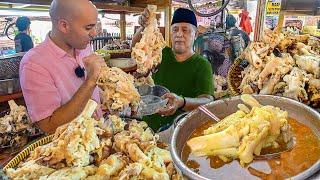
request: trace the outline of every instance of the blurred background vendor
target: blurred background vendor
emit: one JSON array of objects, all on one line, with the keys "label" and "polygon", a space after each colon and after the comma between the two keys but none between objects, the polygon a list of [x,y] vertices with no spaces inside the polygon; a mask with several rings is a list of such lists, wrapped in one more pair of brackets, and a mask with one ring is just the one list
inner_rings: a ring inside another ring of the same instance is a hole
[{"label": "blurred background vendor", "polygon": [[15,44],[15,48],[17,53],[22,52],[26,52],[35,46],[34,45],[32,39],[30,36],[30,26],[31,22],[29,18],[27,17],[18,17],[16,21],[16,26],[18,29],[19,33],[15,36],[14,40]]},{"label": "blurred background vendor", "polygon": [[227,14],[226,21],[226,28],[230,31],[230,35],[233,36],[237,36],[237,35],[241,36],[241,37],[243,40],[245,44],[246,45],[242,48],[246,48],[248,45],[250,41],[249,35],[248,34],[237,27],[236,26],[237,21],[235,17],[234,16],[229,14],[228,16]]}]

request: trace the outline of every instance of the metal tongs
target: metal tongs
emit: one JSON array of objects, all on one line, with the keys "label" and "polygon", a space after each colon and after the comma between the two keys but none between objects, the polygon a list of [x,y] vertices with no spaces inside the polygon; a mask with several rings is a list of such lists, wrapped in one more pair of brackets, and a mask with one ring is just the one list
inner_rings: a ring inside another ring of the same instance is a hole
[{"label": "metal tongs", "polygon": [[197,108],[208,116],[213,120],[216,122],[218,122],[222,119],[219,118],[209,110],[204,106],[206,105],[201,105],[203,106],[200,106]]},{"label": "metal tongs", "polygon": [[[278,152],[271,153],[259,155],[255,155],[254,158],[256,160],[265,160],[270,159],[279,158],[283,152],[286,152],[292,150],[294,146],[295,142],[293,138],[291,138],[289,142],[286,143],[286,147],[285,149]],[[210,120],[214,120],[215,122],[219,122],[222,120],[219,118],[213,113],[204,105],[198,107],[199,110],[204,113],[212,119]],[[253,97],[250,101],[256,104],[261,106]]]}]

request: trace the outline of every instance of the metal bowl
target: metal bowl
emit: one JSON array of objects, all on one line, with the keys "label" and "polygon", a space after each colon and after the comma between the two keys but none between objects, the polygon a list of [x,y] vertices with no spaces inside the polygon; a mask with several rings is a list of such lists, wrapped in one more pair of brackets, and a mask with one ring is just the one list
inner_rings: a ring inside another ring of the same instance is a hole
[{"label": "metal bowl", "polygon": [[[176,165],[187,178],[201,180],[208,180],[208,178],[202,176],[196,173],[187,167],[180,158],[183,147],[190,136],[194,130],[205,122],[208,121],[208,117],[203,113],[196,109],[180,120],[177,124],[172,136],[170,150],[173,160]],[[316,135],[320,138],[320,114],[313,109],[303,104],[293,100],[287,98],[267,95],[253,95],[261,104],[266,105],[271,105],[276,106],[284,110],[288,111],[290,117],[295,119],[311,128]],[[207,109],[214,111],[219,118],[223,118],[237,111],[237,104],[243,103],[238,95],[237,97],[234,97],[222,100],[215,101],[206,105]],[[320,159],[315,164],[308,169],[295,176],[289,179],[305,179],[311,176],[316,179],[320,179]],[[220,177],[215,177],[218,179],[223,179]]]}]

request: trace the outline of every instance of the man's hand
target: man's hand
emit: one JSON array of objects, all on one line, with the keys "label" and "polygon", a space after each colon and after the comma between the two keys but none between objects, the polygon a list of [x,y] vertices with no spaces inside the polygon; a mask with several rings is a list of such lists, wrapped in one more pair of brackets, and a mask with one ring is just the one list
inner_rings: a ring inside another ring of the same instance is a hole
[{"label": "man's hand", "polygon": [[169,116],[174,114],[177,110],[178,109],[183,106],[184,102],[184,99],[181,97],[173,93],[168,93],[162,96],[163,99],[168,99],[167,107],[159,109],[157,113],[164,116]]},{"label": "man's hand", "polygon": [[88,56],[84,58],[83,57],[83,61],[87,74],[87,79],[90,83],[91,84],[95,86],[96,84],[96,82],[100,73],[101,67],[106,66],[107,66],[104,60],[100,55],[92,54]]},{"label": "man's hand", "polygon": [[141,14],[139,18],[139,22],[138,20],[140,26],[145,27],[148,25],[149,21],[150,14],[148,9],[146,7],[143,12]]},{"label": "man's hand", "polygon": [[[150,14],[149,10],[146,7],[143,12],[141,14],[138,21],[139,25],[143,27],[144,28],[149,24],[149,20]],[[156,17],[158,25],[159,27],[160,25],[161,14],[158,14],[157,12]]]}]

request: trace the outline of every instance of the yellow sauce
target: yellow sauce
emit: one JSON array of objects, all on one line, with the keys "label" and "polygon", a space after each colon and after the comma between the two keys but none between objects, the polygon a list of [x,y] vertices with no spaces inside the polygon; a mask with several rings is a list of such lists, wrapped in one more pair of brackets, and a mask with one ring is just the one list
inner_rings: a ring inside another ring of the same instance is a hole
[{"label": "yellow sauce", "polygon": [[[217,157],[213,156],[205,157],[197,157],[190,155],[190,149],[186,144],[183,149],[182,157],[183,162],[190,168],[199,174],[207,178],[230,179],[268,179],[268,180],[289,178],[302,172],[310,167],[320,159],[320,142],[318,138],[309,127],[293,119],[289,119],[288,122],[291,126],[296,142],[293,149],[291,151],[282,153],[280,158],[269,160],[255,160],[246,167],[242,168],[237,160],[225,163]],[[203,131],[212,125],[211,121],[202,125],[195,130],[190,137],[191,138],[203,135]],[[268,153],[275,150],[273,149],[264,149],[261,153]]]}]

